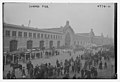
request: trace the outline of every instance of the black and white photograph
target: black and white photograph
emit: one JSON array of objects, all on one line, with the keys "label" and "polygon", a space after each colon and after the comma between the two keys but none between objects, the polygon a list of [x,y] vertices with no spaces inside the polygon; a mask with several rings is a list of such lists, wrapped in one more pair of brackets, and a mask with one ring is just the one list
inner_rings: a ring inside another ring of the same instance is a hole
[{"label": "black and white photograph", "polygon": [[3,2],[2,4],[3,34],[3,59],[2,64],[3,62],[3,79],[38,79],[36,80],[43,79],[117,79],[117,3],[33,3],[25,2],[27,3],[21,2]]}]

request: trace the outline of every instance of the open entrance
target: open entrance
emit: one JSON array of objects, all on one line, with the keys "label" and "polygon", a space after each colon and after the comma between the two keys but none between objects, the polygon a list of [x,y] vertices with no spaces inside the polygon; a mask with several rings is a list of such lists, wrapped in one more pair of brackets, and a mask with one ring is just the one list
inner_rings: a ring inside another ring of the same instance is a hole
[{"label": "open entrance", "polygon": [[49,44],[49,48],[52,48],[53,46],[53,41],[50,41]]},{"label": "open entrance", "polygon": [[71,42],[71,38],[69,32],[68,32],[65,37],[65,46],[68,47],[69,47]]},{"label": "open entrance", "polygon": [[40,49],[44,48],[44,41],[42,41],[44,40],[40,41],[40,46],[39,44]]},{"label": "open entrance", "polygon": [[27,41],[27,49],[32,49],[32,45],[33,41],[32,40],[28,40],[30,41]]},{"label": "open entrance", "polygon": [[11,40],[10,43],[10,52],[18,50],[17,49],[17,40]]}]

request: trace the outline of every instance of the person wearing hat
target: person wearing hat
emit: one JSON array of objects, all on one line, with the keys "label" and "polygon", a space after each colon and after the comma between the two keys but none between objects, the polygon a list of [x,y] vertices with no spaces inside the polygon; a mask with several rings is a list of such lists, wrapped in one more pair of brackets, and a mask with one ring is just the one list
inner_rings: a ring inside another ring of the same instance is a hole
[{"label": "person wearing hat", "polygon": [[11,79],[16,79],[15,72],[13,71],[12,70]]},{"label": "person wearing hat", "polygon": [[7,74],[7,79],[11,79],[11,75],[10,70]]},{"label": "person wearing hat", "polygon": [[25,68],[24,66],[22,69],[22,77],[25,78],[26,77]]}]

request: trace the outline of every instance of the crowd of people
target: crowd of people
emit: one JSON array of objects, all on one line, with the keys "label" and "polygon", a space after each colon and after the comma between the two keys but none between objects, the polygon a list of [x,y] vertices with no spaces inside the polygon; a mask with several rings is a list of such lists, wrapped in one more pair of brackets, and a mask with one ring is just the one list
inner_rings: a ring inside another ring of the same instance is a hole
[{"label": "crowd of people", "polygon": [[16,79],[15,72],[13,71],[11,72],[10,70],[7,74],[7,79]]},{"label": "crowd of people", "polygon": [[[87,53],[89,56],[89,58],[83,57],[84,54],[86,54],[85,52],[83,55],[79,55],[74,59],[71,54],[70,52],[70,54],[71,58],[67,59],[66,59],[63,61],[58,60],[57,58],[56,63],[55,65],[51,65],[53,64],[49,62],[47,63],[43,63],[39,65],[38,64],[34,67],[31,60],[30,60],[26,63],[26,67],[27,68],[23,67],[21,73],[22,71],[22,78],[37,79],[43,79],[60,78],[66,79],[69,78],[74,78],[72,79],[78,78],[85,79],[98,78],[98,70],[100,70],[107,69],[108,67],[107,61],[109,61],[110,57],[108,55],[106,56],[107,53],[104,53],[107,51],[99,51],[93,55],[90,55],[93,53]],[[16,78],[14,71],[11,75],[10,72],[10,70],[7,75],[8,80],[9,79],[12,78]],[[83,64],[82,62],[84,59],[85,63]],[[103,63],[103,59],[104,57],[104,61]],[[70,75],[73,74],[73,76]],[[26,71],[27,69],[27,73]],[[77,75],[78,73],[78,77]]]}]

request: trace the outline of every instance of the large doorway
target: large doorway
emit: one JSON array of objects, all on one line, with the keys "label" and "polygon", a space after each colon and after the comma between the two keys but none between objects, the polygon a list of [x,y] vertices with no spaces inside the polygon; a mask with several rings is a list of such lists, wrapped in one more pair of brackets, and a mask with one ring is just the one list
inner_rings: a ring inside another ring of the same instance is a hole
[{"label": "large doorway", "polygon": [[18,50],[17,49],[17,40],[11,40],[10,43],[10,52]]},{"label": "large doorway", "polygon": [[68,32],[65,37],[65,46],[68,47],[69,47],[71,42],[71,38],[69,32]]},{"label": "large doorway", "polygon": [[40,41],[40,46],[39,44],[40,49],[44,48],[44,41],[42,41],[44,40]]},{"label": "large doorway", "polygon": [[53,46],[53,41],[50,41],[49,44],[49,48],[52,48]]},{"label": "large doorway", "polygon": [[57,48],[61,47],[60,46],[60,41],[57,41]]},{"label": "large doorway", "polygon": [[27,41],[27,49],[32,49],[33,42],[34,41],[31,40]]}]

